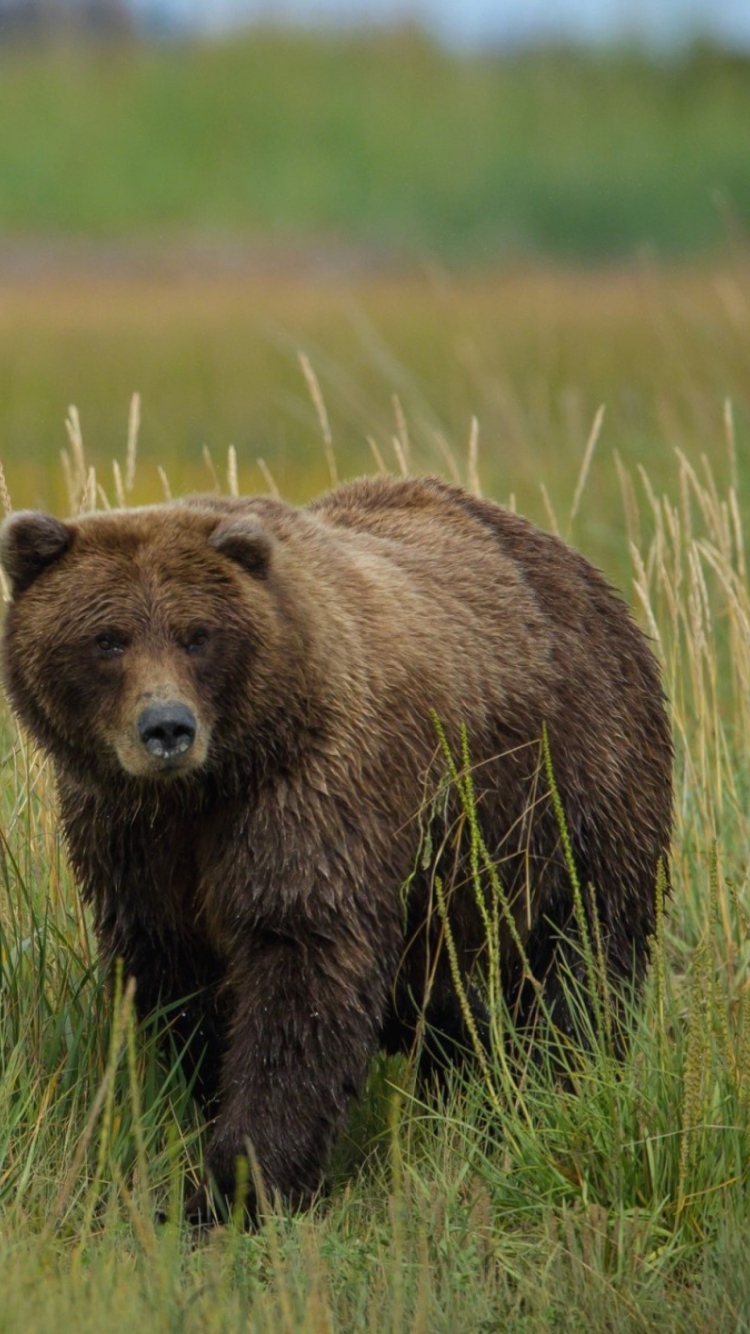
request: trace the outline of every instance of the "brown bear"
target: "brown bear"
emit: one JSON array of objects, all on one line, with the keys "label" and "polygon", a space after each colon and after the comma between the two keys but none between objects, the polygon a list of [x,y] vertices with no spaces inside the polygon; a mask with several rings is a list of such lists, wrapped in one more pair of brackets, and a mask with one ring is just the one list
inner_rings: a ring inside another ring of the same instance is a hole
[{"label": "brown bear", "polygon": [[[467,995],[482,1029],[482,961],[488,945],[455,793],[448,790],[444,741],[457,757],[467,741],[478,817],[516,924],[499,935],[504,994],[522,1026],[538,998],[563,1032],[572,1026],[563,974],[583,972],[572,885],[539,743],[545,730],[581,886],[595,886],[599,932],[611,982],[633,988],[642,977],[654,924],[656,867],[667,858],[671,819],[671,741],[657,665],[624,603],[585,558],[514,514],[440,481],[380,478],[346,484],[305,509],[266,498],[234,500],[211,497],[61,520],[34,511],[15,514],[1,528],[0,555],[13,592],[4,631],[4,678],[15,713],[53,760],[69,854],[105,955],[135,977],[141,1014],[169,1005],[213,1124],[207,1152],[208,1183],[187,1205],[191,1217],[233,1194],[237,1162],[251,1144],[267,1188],[293,1204],[305,1203],[320,1185],[329,1148],[377,1048],[408,1049],[424,1029],[424,1066],[472,1044],[464,1023]],[[464,996],[457,996],[456,965],[464,978]]]}]

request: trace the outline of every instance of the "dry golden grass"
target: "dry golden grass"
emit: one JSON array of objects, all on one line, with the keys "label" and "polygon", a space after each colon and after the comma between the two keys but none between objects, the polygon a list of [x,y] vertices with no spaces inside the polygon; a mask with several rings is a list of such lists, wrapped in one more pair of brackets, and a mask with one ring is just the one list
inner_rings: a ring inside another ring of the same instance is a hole
[{"label": "dry golden grass", "polygon": [[451,455],[464,457],[476,418],[485,489],[543,520],[542,481],[566,532],[582,455],[597,409],[607,406],[590,486],[598,503],[580,508],[573,531],[590,555],[624,577],[618,478],[611,462],[615,450],[630,468],[643,463],[657,488],[672,481],[672,447],[681,447],[694,463],[701,450],[724,457],[722,404],[732,399],[741,443],[750,414],[750,392],[746,372],[750,319],[750,271],[742,256],[717,268],[663,270],[650,263],[601,271],[497,271],[461,281],[436,268],[411,276],[379,274],[322,279],[313,273],[212,275],[141,273],[66,276],[63,271],[0,286],[0,448],[16,505],[45,504],[61,512],[67,501],[56,460],[68,403],[78,404],[90,457],[101,472],[124,453],[124,417],[134,389],[142,393],[141,464],[135,497],[143,502],[163,494],[156,467],[163,466],[178,491],[212,484],[201,455],[205,444],[218,459],[235,445],[239,485],[244,492],[267,489],[259,456],[289,499],[304,500],[327,485],[331,476],[318,421],[299,363],[300,350],[308,356],[327,405],[330,438],[339,469],[351,476],[373,467],[373,445],[389,467],[398,467],[393,441],[402,434],[393,402],[395,394],[407,420],[413,467],[446,471]]}]

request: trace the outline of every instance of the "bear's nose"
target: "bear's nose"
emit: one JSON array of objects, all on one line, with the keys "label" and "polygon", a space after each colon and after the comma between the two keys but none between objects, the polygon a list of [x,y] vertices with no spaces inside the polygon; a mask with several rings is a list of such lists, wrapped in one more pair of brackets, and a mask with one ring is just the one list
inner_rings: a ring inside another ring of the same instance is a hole
[{"label": "bear's nose", "polygon": [[140,739],[146,750],[156,759],[172,759],[187,753],[193,745],[197,731],[197,725],[195,717],[191,710],[183,704],[175,702],[167,702],[147,707],[140,715],[137,723]]}]

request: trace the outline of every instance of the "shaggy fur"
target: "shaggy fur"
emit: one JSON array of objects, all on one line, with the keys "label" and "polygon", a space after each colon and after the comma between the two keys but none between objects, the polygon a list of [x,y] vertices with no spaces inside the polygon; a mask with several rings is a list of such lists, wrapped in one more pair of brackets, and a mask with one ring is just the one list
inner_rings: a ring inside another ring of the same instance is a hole
[{"label": "shaggy fur", "polygon": [[[431,711],[439,717],[455,755],[466,726],[482,830],[510,899],[524,947],[558,1026],[570,1028],[560,970],[580,971],[569,881],[541,761],[540,738],[546,725],[580,880],[595,887],[606,962],[613,984],[638,985],[647,961],[657,863],[667,857],[671,815],[671,743],[657,668],[643,635],[601,575],[566,545],[505,510],[435,480],[378,479],[344,485],[305,510],[268,499],[224,500],[209,498],[61,521],[27,512],[5,521],[0,551],[13,591],[4,636],[4,676],[14,710],[54,762],[63,824],[75,873],[94,915],[101,949],[136,978],[139,1011],[174,1003],[178,1032],[199,1074],[198,1089],[215,1118],[206,1161],[219,1196],[232,1197],[237,1160],[251,1142],[267,1186],[295,1204],[306,1201],[321,1183],[328,1149],[380,1043],[390,1050],[409,1048],[421,1013],[434,1037],[423,1057],[428,1068],[438,1047],[467,1041],[434,904],[434,873],[444,881],[453,935],[469,989],[481,966],[484,932],[470,883],[455,798],[435,800],[445,769]],[[505,992],[521,1023],[530,1021],[531,1002],[512,941],[501,939]],[[192,722],[179,745],[148,728],[149,711],[174,710]],[[420,853],[429,822],[433,865]],[[194,1216],[207,1208],[202,1192],[187,1207]]]}]

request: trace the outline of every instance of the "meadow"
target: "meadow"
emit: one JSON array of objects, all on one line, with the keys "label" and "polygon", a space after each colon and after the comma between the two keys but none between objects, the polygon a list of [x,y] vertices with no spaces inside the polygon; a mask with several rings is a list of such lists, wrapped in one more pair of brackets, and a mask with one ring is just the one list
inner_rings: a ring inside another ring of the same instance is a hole
[{"label": "meadow", "polygon": [[225,42],[56,46],[40,50],[0,49],[0,235],[44,238],[197,238],[207,244],[267,242],[290,245],[354,245],[377,257],[485,266],[495,254],[603,259],[649,248],[660,254],[683,255],[717,248],[741,234],[750,219],[750,60],[700,46],[654,60],[635,49],[590,55],[569,50],[463,55],[443,50],[416,31],[298,35],[261,29]]},{"label": "meadow", "polygon": [[[144,273],[133,263],[111,273],[54,261],[39,274],[7,280],[0,288],[0,443],[15,506],[46,505],[62,512],[69,500],[58,461],[69,403],[79,409],[88,456],[110,488],[112,459],[124,460],[128,407],[134,390],[141,394],[138,471],[132,498],[143,502],[163,494],[156,467],[162,466],[176,492],[214,484],[205,451],[210,452],[224,484],[227,449],[235,447],[241,490],[265,489],[264,462],[284,496],[301,502],[330,480],[318,417],[299,359],[306,356],[321,386],[334,453],[343,475],[366,472],[381,458],[394,468],[393,438],[408,433],[408,449],[419,468],[454,472],[477,420],[483,480],[487,492],[549,523],[546,489],[566,531],[580,463],[596,413],[604,405],[598,465],[593,474],[598,503],[580,509],[572,531],[592,557],[623,578],[628,570],[614,453],[631,470],[642,464],[658,488],[674,482],[674,449],[683,449],[695,462],[703,451],[727,474],[723,402],[729,400],[741,442],[750,424],[750,390],[747,374],[750,269],[741,250],[712,265],[671,267],[646,261],[580,271],[540,265],[521,270],[499,267],[463,277],[436,267],[428,273],[322,277],[305,266],[264,276],[239,265],[237,272],[195,275],[186,267]],[[739,448],[737,466],[744,472],[746,454]]]},{"label": "meadow", "polygon": [[[750,955],[747,814],[750,743],[750,598],[744,537],[750,498],[750,270],[740,250],[720,263],[687,269],[643,263],[575,273],[550,267],[456,278],[447,272],[320,281],[308,275],[155,277],[53,274],[4,284],[0,301],[0,424],[7,504],[48,504],[61,514],[92,503],[140,502],[198,487],[279,491],[301,501],[331,480],[384,466],[452,474],[569,537],[623,587],[663,664],[677,748],[673,897],[660,918],[651,974],[623,1065],[608,1050],[606,1017],[564,1090],[545,1065],[510,1071],[500,1045],[485,1070],[454,1083],[444,1105],[422,1105],[404,1063],[379,1060],[332,1163],[330,1192],[307,1216],[273,1212],[255,1236],[230,1226],[194,1236],[180,1224],[180,1184],[200,1172],[202,1131],[178,1066],[157,1056],[152,1034],[135,1030],[128,988],[107,1000],[88,919],[77,902],[58,833],[49,768],[5,719],[0,852],[0,1329],[121,1331],[415,1331],[741,1330],[750,1328]],[[127,410],[134,390],[142,392],[136,452],[137,413]]]},{"label": "meadow", "polygon": [[316,37],[262,31],[228,42],[0,50],[0,490],[3,507],[45,506],[63,515],[94,505],[145,503],[189,490],[272,491],[303,502],[335,480],[379,469],[441,472],[500,500],[572,541],[622,588],[662,662],[677,746],[673,897],[659,912],[653,966],[624,1063],[613,1061],[595,948],[589,984],[597,990],[594,1042],[562,1089],[545,1062],[510,1070],[501,1041],[485,1067],[452,1084],[444,1104],[420,1104],[406,1063],[378,1059],[331,1164],[330,1190],[306,1216],[273,1211],[253,1236],[231,1224],[197,1236],[180,1223],[182,1184],[198,1179],[204,1134],[177,1060],[158,1054],[152,1032],[135,1027],[127,983],[109,998],[59,837],[51,772],[0,706],[0,1332],[112,1331],[451,1334],[461,1331],[737,1331],[750,1329],[750,901],[747,824],[750,777],[750,597],[745,536],[750,515],[750,139],[750,62],[700,47],[657,62],[632,50],[592,58],[566,50],[471,58],[442,51],[416,32]]}]

